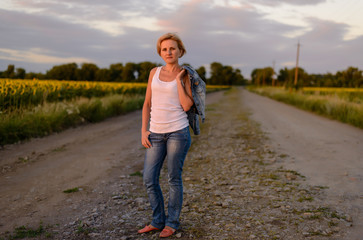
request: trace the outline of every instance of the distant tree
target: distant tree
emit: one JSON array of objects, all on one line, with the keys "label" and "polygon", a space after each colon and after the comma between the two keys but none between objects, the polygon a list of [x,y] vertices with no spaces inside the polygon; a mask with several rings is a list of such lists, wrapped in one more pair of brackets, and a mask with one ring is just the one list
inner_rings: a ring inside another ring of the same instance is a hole
[{"label": "distant tree", "polygon": [[359,87],[363,85],[363,80],[362,71],[355,67],[348,67],[347,69],[341,72],[337,72],[336,76],[337,78],[337,85],[339,85],[339,87]]},{"label": "distant tree", "polygon": [[28,79],[38,79],[37,75],[38,74],[33,72],[30,72],[26,73],[26,74],[25,78]]},{"label": "distant tree", "polygon": [[322,75],[324,76],[322,80],[322,86],[325,87],[338,87],[338,85],[340,85],[337,81],[336,77],[337,76],[331,73],[326,73],[328,74]]},{"label": "distant tree", "polygon": [[77,72],[77,80],[95,81],[96,77],[96,74],[99,69],[98,66],[92,63],[83,63],[81,67]]},{"label": "distant tree", "polygon": [[136,68],[138,75],[137,81],[140,82],[148,82],[148,81],[150,70],[157,66],[157,65],[158,64],[146,61],[138,64],[135,65],[137,65]]},{"label": "distant tree", "polygon": [[122,81],[125,82],[131,82],[135,81],[137,72],[137,65],[135,63],[129,62],[124,66],[122,74]]},{"label": "distant tree", "polygon": [[320,74],[313,74],[309,75],[309,86],[314,87],[323,87],[323,85],[324,75]]},{"label": "distant tree", "polygon": [[235,75],[233,83],[233,85],[247,85],[247,80],[244,78],[240,69],[236,69],[235,71]]},{"label": "distant tree", "polygon": [[196,70],[199,76],[205,81],[206,81],[206,70],[204,66],[202,66],[197,69]]},{"label": "distant tree", "polygon": [[47,79],[47,78],[46,74],[40,73],[28,72],[30,73],[26,73],[25,78],[26,79]]},{"label": "distant tree", "polygon": [[222,78],[223,70],[223,65],[221,63],[217,62],[214,62],[210,64],[211,76],[208,80],[207,78],[207,84],[215,85],[220,84],[222,84],[223,80]]},{"label": "distant tree", "polygon": [[63,80],[77,80],[77,73],[78,67],[76,63],[68,63],[70,64],[65,64],[57,66],[55,66],[46,73],[46,75],[48,79]]},{"label": "distant tree", "polygon": [[218,84],[227,85],[232,85],[233,77],[234,77],[233,74],[233,68],[230,66],[223,66],[221,75],[220,78],[221,76],[220,83]]},{"label": "distant tree", "polygon": [[225,66],[218,62],[214,62],[210,64],[211,73],[211,77],[207,80],[207,84],[218,85],[239,85],[246,84],[246,82],[242,75],[240,70],[227,65]]},{"label": "distant tree", "polygon": [[15,78],[22,79],[24,79],[26,75],[26,73],[25,69],[21,68],[17,68],[16,71]]},{"label": "distant tree", "polygon": [[349,67],[345,70],[336,72],[336,74],[329,73],[323,74],[312,74],[308,76],[310,84],[310,86],[325,87],[351,87],[356,88],[363,87],[363,71],[355,67]]},{"label": "distant tree", "polygon": [[283,69],[281,69],[277,78],[279,82],[280,82],[286,87],[296,87],[298,88],[303,86],[307,86],[311,85],[311,79],[304,69],[300,68],[298,68],[298,81],[297,86],[294,86],[295,76],[295,68],[287,69],[286,67]]},{"label": "distant tree", "polygon": [[115,82],[121,82],[122,80],[122,76],[123,68],[124,68],[122,63],[117,63],[115,64],[111,64],[110,67],[110,81]]},{"label": "distant tree", "polygon": [[251,74],[252,83],[259,86],[260,85],[264,86],[267,85],[272,85],[272,80],[274,72],[273,68],[269,67],[265,67],[267,68],[258,68],[253,70]]},{"label": "distant tree", "polygon": [[8,65],[8,66],[7,70],[3,72],[3,77],[6,78],[13,78],[15,77],[15,73],[14,69],[15,71],[15,66],[13,65]]},{"label": "distant tree", "polygon": [[111,76],[111,72],[110,70],[106,68],[101,68],[103,69],[98,69],[98,71],[96,73],[95,77],[95,81],[99,81],[110,82],[112,80]]},{"label": "distant tree", "polygon": [[277,77],[278,82],[281,83],[282,83],[283,86],[286,86],[288,82],[292,82],[293,76],[291,75],[291,71],[290,71],[285,67],[284,69],[280,69],[279,73]]}]

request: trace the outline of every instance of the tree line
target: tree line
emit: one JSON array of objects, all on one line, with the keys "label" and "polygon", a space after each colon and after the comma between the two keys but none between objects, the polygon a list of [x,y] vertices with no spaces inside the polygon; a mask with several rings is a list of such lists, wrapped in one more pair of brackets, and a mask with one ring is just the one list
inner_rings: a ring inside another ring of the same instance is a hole
[{"label": "tree line", "polygon": [[303,68],[298,68],[298,75],[297,82],[296,86],[295,85],[295,68],[288,69],[288,68],[281,69],[277,75],[274,71],[270,66],[265,68],[257,68],[252,71],[251,76],[251,80],[252,84],[260,86],[272,86],[299,87],[341,87],[358,88],[363,87],[363,71],[355,67],[349,67],[345,70],[336,72],[336,74],[329,73],[323,74],[308,74]]},{"label": "tree line", "polygon": [[[121,63],[112,64],[107,68],[99,68],[96,64],[90,63],[84,63],[79,66],[75,63],[71,63],[54,66],[44,74],[31,72],[27,73],[24,68],[17,68],[13,65],[8,65],[8,69],[0,73],[0,78],[25,79],[38,79],[43,80],[47,79],[62,80],[91,81],[120,82],[147,82],[150,70],[153,68],[162,65],[156,63],[145,61],[146,62],[135,63],[129,62],[125,64]],[[363,71],[355,67],[349,67],[345,70],[336,72],[336,74],[329,73],[323,74],[309,74],[302,68],[298,68],[298,76],[297,87],[352,87],[354,88],[363,87]],[[207,72],[204,66],[195,69],[206,83],[212,85],[246,85],[247,81],[243,76],[240,69],[234,68],[232,66],[224,65],[218,62],[214,62],[210,64],[210,74],[207,78]],[[251,76],[251,84],[261,86],[281,86],[290,87],[294,86],[295,72],[295,68],[281,68],[277,74],[272,67],[266,67],[264,68],[257,68],[252,71]]]},{"label": "tree line", "polygon": [[[0,78],[21,79],[38,79],[43,80],[47,79],[60,80],[91,81],[118,82],[147,82],[148,80],[150,70],[153,68],[162,65],[146,61],[145,62],[135,63],[129,62],[125,64],[121,63],[112,64],[107,68],[99,68],[95,63],[84,63],[79,66],[75,63],[71,63],[54,66],[44,74],[31,72],[27,73],[24,68],[17,68],[13,65],[8,65],[8,69],[0,73]],[[234,69],[233,67],[216,62],[210,63],[210,77],[206,77],[207,72],[204,66],[199,67],[196,70],[200,76],[207,84],[216,85],[244,85],[248,82],[243,76],[240,69]]]}]

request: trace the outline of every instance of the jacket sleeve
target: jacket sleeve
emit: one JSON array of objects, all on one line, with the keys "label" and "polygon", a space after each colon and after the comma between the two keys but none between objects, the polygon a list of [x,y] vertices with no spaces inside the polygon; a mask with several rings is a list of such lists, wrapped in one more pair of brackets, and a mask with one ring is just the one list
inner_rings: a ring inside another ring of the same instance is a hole
[{"label": "jacket sleeve", "polygon": [[183,66],[188,72],[189,77],[191,82],[192,94],[194,104],[191,109],[187,112],[188,116],[189,124],[193,131],[195,135],[200,135],[199,116],[201,119],[203,123],[205,119],[205,105],[206,89],[206,85],[204,81],[200,78],[198,74],[194,69],[189,66],[184,65],[186,66]]}]

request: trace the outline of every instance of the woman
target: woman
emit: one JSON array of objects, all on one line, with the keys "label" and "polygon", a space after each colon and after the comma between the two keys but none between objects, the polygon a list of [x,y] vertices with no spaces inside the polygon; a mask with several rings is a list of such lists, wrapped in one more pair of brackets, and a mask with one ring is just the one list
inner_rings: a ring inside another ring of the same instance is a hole
[{"label": "woman", "polygon": [[[143,176],[153,214],[153,219],[151,223],[137,232],[144,233],[157,230],[162,230],[159,237],[169,237],[177,230],[180,224],[179,219],[183,199],[182,170],[185,158],[191,144],[187,112],[194,104],[192,95],[191,84],[185,69],[180,66],[178,61],[186,52],[184,45],[180,38],[176,34],[168,33],[160,37],[157,42],[157,49],[158,53],[165,62],[165,66],[154,68],[150,72],[142,114],[141,143],[147,148],[145,158]],[[164,201],[159,182],[160,171],[165,158],[167,160],[168,168],[169,195],[168,212],[168,216],[166,216],[164,208]],[[150,123],[150,130],[147,129]]]}]

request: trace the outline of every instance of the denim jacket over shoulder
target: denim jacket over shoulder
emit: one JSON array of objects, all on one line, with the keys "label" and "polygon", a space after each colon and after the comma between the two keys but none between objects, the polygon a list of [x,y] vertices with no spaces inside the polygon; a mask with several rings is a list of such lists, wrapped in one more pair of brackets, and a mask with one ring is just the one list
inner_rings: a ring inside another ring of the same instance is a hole
[{"label": "denim jacket over shoulder", "polygon": [[183,68],[187,70],[188,74],[191,84],[192,95],[194,103],[193,105],[187,113],[190,127],[191,127],[195,135],[200,135],[199,117],[201,118],[202,122],[203,123],[205,119],[205,104],[206,90],[206,86],[205,82],[201,79],[197,72],[191,67],[183,64]]}]

